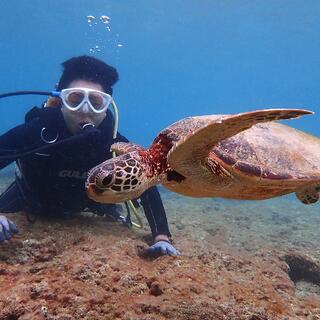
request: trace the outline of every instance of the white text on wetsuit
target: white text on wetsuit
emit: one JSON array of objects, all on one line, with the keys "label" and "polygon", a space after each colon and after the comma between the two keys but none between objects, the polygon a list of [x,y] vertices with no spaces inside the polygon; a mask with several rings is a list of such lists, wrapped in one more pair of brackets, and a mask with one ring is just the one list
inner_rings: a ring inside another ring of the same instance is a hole
[{"label": "white text on wetsuit", "polygon": [[59,177],[66,178],[86,179],[88,174],[88,172],[84,172],[69,170],[63,170],[58,173],[58,175]]}]

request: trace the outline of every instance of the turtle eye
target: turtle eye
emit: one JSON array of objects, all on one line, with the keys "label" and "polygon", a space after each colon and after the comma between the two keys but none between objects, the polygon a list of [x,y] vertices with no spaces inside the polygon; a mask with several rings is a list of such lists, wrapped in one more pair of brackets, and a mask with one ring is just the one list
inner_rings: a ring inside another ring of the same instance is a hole
[{"label": "turtle eye", "polygon": [[114,178],[112,173],[110,173],[98,181],[101,183],[98,183],[98,187],[102,188],[106,188],[110,187],[113,183]]}]

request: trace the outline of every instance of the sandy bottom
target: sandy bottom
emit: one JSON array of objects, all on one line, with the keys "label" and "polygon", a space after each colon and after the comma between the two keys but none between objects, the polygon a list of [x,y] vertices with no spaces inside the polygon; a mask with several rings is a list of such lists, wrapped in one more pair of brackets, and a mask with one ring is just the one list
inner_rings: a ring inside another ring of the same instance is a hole
[{"label": "sandy bottom", "polygon": [[[320,235],[319,228],[320,222],[319,205],[307,206],[300,204],[293,196],[258,202],[247,202],[216,199],[195,199],[183,197],[160,188],[166,209],[175,245],[183,254],[179,257],[161,257],[154,259],[146,258],[141,254],[149,241],[149,230],[146,223],[143,230],[131,229],[105,218],[86,213],[58,219],[39,219],[33,224],[28,223],[24,214],[15,213],[8,216],[18,224],[20,231],[10,242],[0,244],[0,319],[121,319],[132,320],[185,319],[189,320],[226,319],[255,320],[278,319],[320,319]],[[3,175],[1,190],[9,183],[9,177]]]}]

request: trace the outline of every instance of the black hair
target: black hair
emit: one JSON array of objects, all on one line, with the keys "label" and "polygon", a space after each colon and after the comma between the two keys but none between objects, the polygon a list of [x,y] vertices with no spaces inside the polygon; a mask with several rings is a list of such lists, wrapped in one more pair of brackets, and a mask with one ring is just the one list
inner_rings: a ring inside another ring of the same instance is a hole
[{"label": "black hair", "polygon": [[98,59],[91,56],[84,55],[69,59],[62,63],[63,71],[57,86],[57,90],[59,91],[68,87],[71,82],[78,79],[84,80],[100,84],[105,92],[112,95],[112,86],[117,82],[119,78],[117,70],[113,67]]}]

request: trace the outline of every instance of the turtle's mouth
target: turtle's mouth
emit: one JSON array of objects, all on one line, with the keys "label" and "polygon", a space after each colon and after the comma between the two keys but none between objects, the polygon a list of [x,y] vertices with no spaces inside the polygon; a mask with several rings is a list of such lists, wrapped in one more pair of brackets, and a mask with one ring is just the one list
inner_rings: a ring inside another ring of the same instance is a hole
[{"label": "turtle's mouth", "polygon": [[88,198],[100,203],[116,203],[126,201],[130,199],[128,198],[123,196],[122,194],[116,193],[111,192],[105,189],[102,189],[91,183],[86,184],[86,191]]},{"label": "turtle's mouth", "polygon": [[86,185],[86,192],[89,198],[93,199],[93,200],[101,195],[102,195],[105,190],[99,188],[94,184],[90,184],[90,183]]}]

